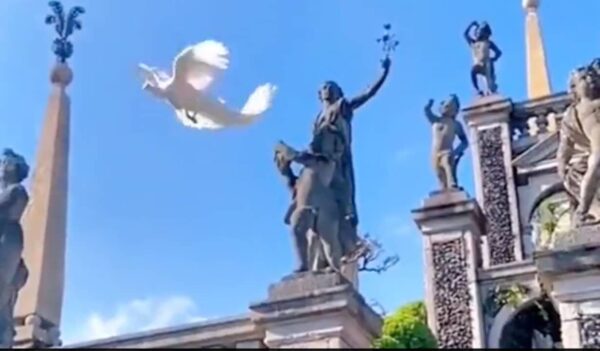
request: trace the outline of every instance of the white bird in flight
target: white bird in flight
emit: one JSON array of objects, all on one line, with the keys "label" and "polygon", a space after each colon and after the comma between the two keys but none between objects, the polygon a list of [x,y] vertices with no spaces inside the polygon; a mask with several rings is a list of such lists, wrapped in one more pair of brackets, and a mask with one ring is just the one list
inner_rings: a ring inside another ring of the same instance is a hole
[{"label": "white bird in flight", "polygon": [[269,83],[258,86],[250,96],[241,111],[235,111],[228,108],[222,98],[215,99],[207,94],[209,87],[219,74],[228,68],[229,60],[229,51],[222,43],[212,40],[207,40],[186,48],[175,57],[171,76],[161,70],[139,63],[139,70],[144,80],[143,88],[162,100],[166,100],[175,110],[177,119],[185,126],[200,129],[219,129],[232,126],[248,125],[253,122],[270,107],[277,87]]}]

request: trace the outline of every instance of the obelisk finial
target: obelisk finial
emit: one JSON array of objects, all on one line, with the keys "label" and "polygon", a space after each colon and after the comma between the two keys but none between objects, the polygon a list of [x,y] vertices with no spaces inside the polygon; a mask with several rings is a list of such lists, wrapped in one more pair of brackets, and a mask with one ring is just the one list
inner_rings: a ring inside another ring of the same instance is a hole
[{"label": "obelisk finial", "polygon": [[53,14],[46,16],[46,24],[53,25],[58,36],[53,42],[52,50],[60,63],[66,63],[66,60],[72,56],[73,52],[73,45],[69,39],[69,38],[76,30],[80,30],[82,26],[81,22],[78,17],[85,12],[84,8],[80,6],[72,7],[67,13],[60,1],[50,1],[49,4]]},{"label": "obelisk finial", "polygon": [[540,4],[540,0],[523,0],[522,5],[526,13],[526,25],[525,27],[526,45],[527,81],[528,96],[531,100],[540,97],[550,95],[552,92],[543,39],[538,16],[538,11]]},{"label": "obelisk finial", "polygon": [[537,11],[537,10],[539,7],[540,1],[538,0],[523,0],[522,3],[523,8],[527,11]]}]

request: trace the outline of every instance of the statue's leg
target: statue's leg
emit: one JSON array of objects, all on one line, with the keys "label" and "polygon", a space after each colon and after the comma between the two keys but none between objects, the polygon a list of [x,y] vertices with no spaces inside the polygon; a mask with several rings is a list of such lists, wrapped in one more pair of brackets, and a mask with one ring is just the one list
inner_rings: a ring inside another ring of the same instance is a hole
[{"label": "statue's leg", "polygon": [[496,93],[497,89],[495,71],[494,65],[491,61],[485,65],[486,77],[487,85],[489,93]]},{"label": "statue's leg", "polygon": [[445,153],[441,158],[441,167],[445,176],[445,183],[446,189],[456,188],[456,181],[454,168],[453,155],[450,153]]},{"label": "statue's leg", "polygon": [[480,71],[479,66],[475,65],[474,65],[471,70],[471,76],[472,84],[479,95],[481,95],[483,94],[479,86],[478,77]]},{"label": "statue's leg", "polygon": [[291,216],[292,229],[294,241],[294,245],[296,252],[298,262],[298,266],[295,272],[303,272],[309,270],[308,257],[309,253],[308,248],[308,241],[307,234],[311,225],[310,220],[312,216],[310,210],[306,209],[297,209]]},{"label": "statue's leg", "polygon": [[307,262],[309,270],[315,272],[319,270],[319,262],[322,257],[320,243],[320,241],[317,235],[312,229],[308,229],[307,233],[308,251],[308,257]]},{"label": "statue's leg", "polygon": [[577,211],[579,219],[584,219],[588,214],[591,205],[597,190],[598,182],[600,175],[600,126],[596,126],[590,133],[591,152],[588,158],[588,165],[587,170],[584,175],[581,182],[581,189],[579,206]]},{"label": "statue's leg", "polygon": [[317,215],[316,227],[322,250],[322,252],[328,264],[329,268],[336,272],[340,272],[342,253],[342,247],[339,236],[339,220],[333,214],[322,211]]}]

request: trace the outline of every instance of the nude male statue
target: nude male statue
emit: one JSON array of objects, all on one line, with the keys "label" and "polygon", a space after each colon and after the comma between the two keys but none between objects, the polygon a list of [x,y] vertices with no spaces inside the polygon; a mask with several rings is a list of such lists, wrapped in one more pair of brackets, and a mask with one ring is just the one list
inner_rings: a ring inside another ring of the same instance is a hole
[{"label": "nude male statue", "polygon": [[[502,53],[495,43],[490,39],[492,32],[490,25],[486,22],[478,23],[474,20],[466,29],[464,33],[464,37],[471,49],[473,61],[473,65],[471,69],[471,79],[474,87],[479,95],[489,95],[497,92],[497,88],[495,70],[495,62],[501,57]],[[479,87],[478,76],[482,75],[486,83],[486,90],[485,92]],[[472,32],[474,28],[474,34]]]},{"label": "nude male statue", "polygon": [[[424,109],[425,115],[431,124],[433,133],[432,144],[432,166],[439,180],[440,190],[450,190],[458,187],[456,172],[457,166],[460,159],[468,146],[468,140],[461,124],[456,118],[460,109],[459,99],[456,95],[452,94],[448,99],[440,104],[440,116],[433,113],[432,108],[434,100],[430,99]],[[454,141],[457,136],[460,142],[458,146],[454,149]]]}]

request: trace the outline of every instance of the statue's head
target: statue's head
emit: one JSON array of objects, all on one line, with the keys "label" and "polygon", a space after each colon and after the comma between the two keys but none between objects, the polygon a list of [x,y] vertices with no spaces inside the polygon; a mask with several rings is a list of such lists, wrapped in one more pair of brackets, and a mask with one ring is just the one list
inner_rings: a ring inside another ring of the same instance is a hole
[{"label": "statue's head", "polygon": [[0,179],[6,183],[12,184],[13,183],[19,183],[23,181],[28,176],[29,172],[29,167],[27,163],[24,158],[20,155],[16,154],[12,149],[4,149],[1,155],[0,162]]},{"label": "statue's head", "polygon": [[568,90],[572,96],[575,101],[583,97],[592,98],[598,89],[598,79],[599,75],[592,66],[586,66],[575,69],[571,72],[569,77]]},{"label": "statue's head", "polygon": [[442,116],[447,117],[451,117],[455,118],[458,114],[460,110],[460,102],[457,95],[453,94],[451,94],[447,99],[441,102],[440,107],[440,112]]},{"label": "statue's head", "polygon": [[477,29],[476,34],[477,40],[486,40],[490,38],[492,34],[492,30],[491,27],[488,22],[484,21],[482,21],[479,25]]},{"label": "statue's head", "polygon": [[336,82],[332,81],[326,81],[320,88],[318,93],[320,101],[334,102],[343,97],[344,95],[342,90],[340,86]]}]

